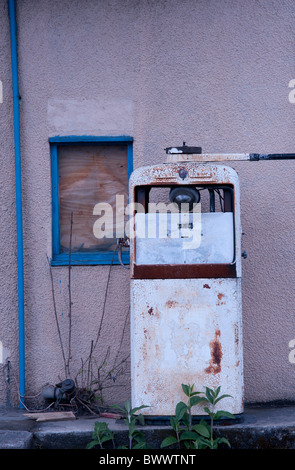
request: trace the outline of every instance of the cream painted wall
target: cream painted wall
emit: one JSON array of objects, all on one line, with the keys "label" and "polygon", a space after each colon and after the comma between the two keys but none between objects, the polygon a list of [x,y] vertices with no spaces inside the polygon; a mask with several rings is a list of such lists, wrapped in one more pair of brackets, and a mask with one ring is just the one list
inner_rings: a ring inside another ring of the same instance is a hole
[{"label": "cream painted wall", "polygon": [[[63,362],[55,323],[47,255],[51,257],[51,213],[49,137],[57,134],[130,135],[134,136],[134,167],[165,161],[165,147],[175,145],[200,145],[206,153],[248,152],[269,153],[294,152],[295,143],[294,130],[295,104],[288,101],[289,81],[295,77],[294,38],[295,10],[292,0],[232,0],[136,1],[101,0],[19,1],[17,5],[23,183],[26,322],[26,379],[28,395],[37,394],[45,383],[55,383],[64,378]],[[295,197],[294,192],[295,162],[241,162],[233,165],[240,175],[242,204],[243,246],[249,257],[243,263],[243,301],[245,401],[294,400],[295,366],[288,361],[289,341],[295,337],[293,278],[294,252],[293,242]],[[6,1],[1,0],[0,59],[4,98],[0,105],[1,121],[1,170],[1,309],[2,323],[0,340],[11,353],[11,367],[17,378],[17,323],[15,207],[9,32]],[[79,370],[82,358],[87,356],[99,324],[108,274],[108,266],[72,268],[73,316],[72,364],[73,374]],[[129,303],[129,287],[128,272],[119,266],[112,268],[105,319],[98,357],[102,357],[107,346],[111,345],[113,358],[120,339]],[[68,268],[52,268],[59,316],[65,339],[67,334]],[[107,399],[120,402],[129,396],[130,389],[128,385],[112,390]],[[5,385],[0,377],[0,403],[6,403]],[[127,335],[122,349],[128,355],[129,339]]]}]

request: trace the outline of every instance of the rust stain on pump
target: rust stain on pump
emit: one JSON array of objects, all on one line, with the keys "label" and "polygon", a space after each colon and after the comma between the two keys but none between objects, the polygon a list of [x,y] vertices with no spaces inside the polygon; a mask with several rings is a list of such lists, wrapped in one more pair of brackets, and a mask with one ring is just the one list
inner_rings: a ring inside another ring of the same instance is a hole
[{"label": "rust stain on pump", "polygon": [[215,374],[220,373],[221,369],[222,349],[221,344],[218,338],[220,337],[220,330],[216,330],[215,332],[215,336],[214,340],[210,342],[211,354],[211,359],[209,367],[205,369],[206,374],[207,373],[211,373]]},{"label": "rust stain on pump", "polygon": [[166,303],[166,304],[168,308],[172,308],[176,306],[177,304],[177,302],[173,300],[168,300]]}]

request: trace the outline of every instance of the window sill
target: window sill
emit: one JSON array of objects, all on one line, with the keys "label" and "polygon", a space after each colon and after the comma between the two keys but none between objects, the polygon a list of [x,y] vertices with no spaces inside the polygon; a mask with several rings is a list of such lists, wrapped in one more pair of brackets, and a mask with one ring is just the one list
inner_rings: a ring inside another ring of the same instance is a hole
[{"label": "window sill", "polygon": [[[109,252],[93,253],[89,253],[86,252],[82,253],[72,253],[71,256],[70,266],[80,266],[103,265],[116,265],[120,264],[118,253]],[[69,254],[64,253],[62,254],[58,254],[53,256],[51,260],[51,266],[69,266]],[[122,253],[122,261],[124,265],[129,265],[130,261],[130,257],[129,253]]]}]

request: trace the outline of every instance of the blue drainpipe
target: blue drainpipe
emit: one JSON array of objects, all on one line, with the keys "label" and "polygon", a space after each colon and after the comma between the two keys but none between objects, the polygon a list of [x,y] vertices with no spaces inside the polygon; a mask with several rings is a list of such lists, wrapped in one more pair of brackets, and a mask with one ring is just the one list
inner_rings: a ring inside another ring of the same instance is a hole
[{"label": "blue drainpipe", "polygon": [[22,402],[25,395],[25,338],[24,315],[24,281],[23,258],[23,239],[22,206],[21,162],[20,129],[19,98],[18,73],[17,50],[17,30],[15,8],[15,0],[8,0],[8,7],[10,27],[11,53],[12,77],[13,101],[14,131],[15,161],[15,174],[16,196],[16,215],[17,237],[17,255],[18,277],[18,312],[19,334],[19,389],[20,397],[19,408],[25,407]]}]

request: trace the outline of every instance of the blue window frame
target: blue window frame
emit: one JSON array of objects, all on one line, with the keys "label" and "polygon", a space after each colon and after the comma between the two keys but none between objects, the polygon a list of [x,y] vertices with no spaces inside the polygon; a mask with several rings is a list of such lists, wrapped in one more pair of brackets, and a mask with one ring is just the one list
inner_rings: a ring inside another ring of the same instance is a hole
[{"label": "blue window frame", "polygon": [[[98,247],[97,249],[80,251],[63,250],[61,243],[60,206],[60,167],[59,163],[60,155],[65,146],[85,146],[86,148],[92,145],[101,146],[117,146],[121,146],[127,149],[127,165],[128,179],[133,170],[133,138],[128,136],[100,136],[96,137],[92,136],[58,136],[49,138],[51,161],[52,199],[52,255],[51,264],[54,266],[68,265],[70,260],[70,265],[98,265],[119,264],[118,253],[113,250],[105,250]],[[129,250],[122,252],[122,262],[128,265],[130,261],[129,254]],[[103,180],[98,184],[104,184]],[[128,193],[128,186],[125,191]]]}]

